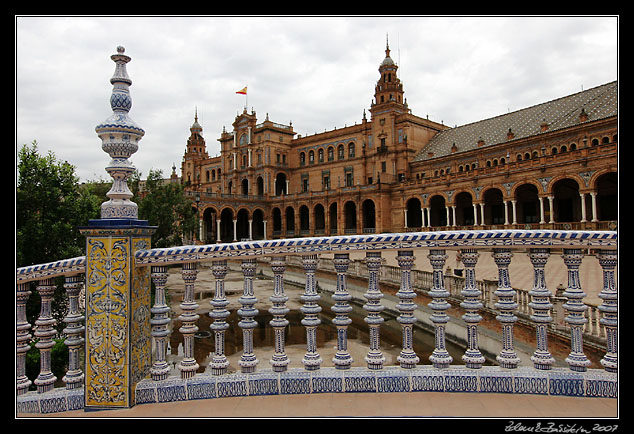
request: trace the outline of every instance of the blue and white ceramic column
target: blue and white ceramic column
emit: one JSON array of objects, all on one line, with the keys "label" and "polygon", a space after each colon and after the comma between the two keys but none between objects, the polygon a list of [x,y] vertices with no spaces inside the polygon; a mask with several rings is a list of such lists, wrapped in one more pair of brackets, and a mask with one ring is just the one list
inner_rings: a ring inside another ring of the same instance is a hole
[{"label": "blue and white ceramic column", "polygon": [[380,314],[385,307],[379,303],[383,296],[378,285],[379,275],[379,271],[381,264],[381,252],[366,252],[366,263],[368,271],[368,289],[364,296],[368,302],[363,307],[369,314],[363,319],[369,325],[369,350],[365,358],[368,368],[374,370],[382,369],[385,361],[385,357],[380,350],[380,326],[384,321]]},{"label": "blue and white ceramic column", "polygon": [[221,375],[226,374],[229,362],[225,354],[225,331],[229,328],[229,324],[225,321],[230,313],[226,308],[229,303],[225,294],[225,279],[227,272],[227,260],[218,260],[212,262],[211,269],[215,279],[215,289],[213,298],[210,302],[213,308],[209,313],[210,318],[214,320],[210,327],[211,330],[214,334],[214,339],[215,345],[214,354],[209,365],[213,375]]},{"label": "blue and white ceramic column", "polygon": [[484,306],[480,300],[481,292],[477,286],[475,274],[475,268],[479,255],[476,249],[462,249],[460,254],[465,273],[464,287],[461,293],[465,300],[459,305],[467,312],[461,317],[467,323],[467,348],[462,358],[467,368],[476,369],[481,368],[485,361],[485,359],[480,350],[478,344],[478,325],[482,318],[478,311]]},{"label": "blue and white ceramic column", "polygon": [[34,335],[38,340],[35,346],[40,351],[40,371],[33,383],[37,386],[38,393],[43,393],[53,390],[56,378],[51,369],[51,351],[54,344],[53,337],[56,335],[55,326],[57,322],[52,315],[52,304],[53,294],[56,288],[53,279],[43,279],[38,282],[37,288],[41,301],[41,307],[39,316],[35,323],[36,327]]},{"label": "blue and white ceramic column", "polygon": [[241,268],[243,275],[243,295],[239,298],[242,308],[238,310],[238,315],[242,318],[238,324],[243,332],[243,353],[238,363],[241,368],[241,373],[254,373],[259,362],[254,353],[253,338],[253,332],[258,324],[253,318],[260,312],[254,306],[258,299],[254,296],[253,280],[255,275],[257,264],[255,258],[251,258],[242,260]]},{"label": "blue and white ceramic column", "polygon": [[401,367],[407,369],[414,368],[420,360],[413,348],[413,326],[417,320],[413,314],[417,307],[413,300],[417,294],[412,290],[411,281],[411,270],[413,266],[415,258],[412,250],[399,250],[397,254],[397,262],[400,268],[401,274],[401,280],[400,287],[396,295],[399,299],[399,303],[396,306],[400,313],[396,320],[401,324],[402,330],[402,349],[397,359]]},{"label": "blue and white ceramic column", "polygon": [[615,269],[617,265],[617,250],[601,250],[596,254],[603,271],[603,288],[598,296],[604,301],[598,309],[604,314],[599,323],[605,327],[606,336],[607,352],[600,362],[606,371],[616,373],[618,370],[618,295],[615,278]]},{"label": "blue and white ceramic column", "polygon": [[553,321],[550,312],[553,306],[550,302],[551,292],[546,288],[545,273],[545,266],[550,255],[549,249],[543,248],[531,248],[529,251],[529,257],[534,269],[534,282],[532,290],[528,292],[532,299],[528,306],[534,311],[530,318],[534,322],[536,329],[537,348],[531,358],[536,369],[545,370],[550,370],[555,361],[548,349],[547,333],[549,324]]},{"label": "blue and white ceramic column", "polygon": [[30,282],[25,283],[18,283],[16,290],[16,382],[16,394],[21,395],[26,394],[32,382],[26,375],[26,354],[30,348],[29,342],[32,336],[29,332],[31,327],[27,319],[26,312],[26,304],[30,294]]},{"label": "blue and white ceramic column", "polygon": [[517,368],[520,360],[515,351],[514,346],[514,336],[513,329],[517,318],[514,313],[517,308],[517,304],[514,299],[515,295],[515,290],[511,287],[508,267],[513,256],[510,249],[502,248],[494,248],[492,256],[498,268],[498,285],[497,289],[494,293],[499,300],[493,306],[501,312],[495,317],[501,323],[502,329],[502,349],[500,353],[496,358],[501,367],[509,369]]},{"label": "blue and white ceramic column", "polygon": [[199,318],[199,314],[196,314],[196,309],[200,306],[194,301],[195,291],[195,284],[198,272],[197,263],[194,262],[190,263],[186,263],[182,265],[181,273],[185,288],[183,299],[180,305],[183,313],[178,317],[181,322],[181,326],[179,330],[183,337],[184,342],[183,344],[184,356],[178,366],[182,379],[188,379],[193,377],[199,367],[194,354],[194,340],[195,334],[199,329],[196,324]]},{"label": "blue and white ceramic column", "polygon": [[72,276],[66,276],[64,285],[68,298],[68,312],[66,316],[63,320],[67,325],[62,332],[66,335],[65,344],[68,348],[69,354],[69,363],[68,370],[63,378],[66,385],[66,389],[75,389],[83,387],[84,378],[84,374],[80,366],[80,352],[84,343],[83,335],[85,328],[83,323],[85,318],[82,314],[79,307],[79,294],[83,285],[83,275],[74,275]]},{"label": "blue and white ceramic column", "polygon": [[152,266],[151,271],[151,277],[155,287],[155,302],[151,309],[153,316],[150,322],[152,326],[152,335],[154,343],[154,361],[150,371],[152,379],[156,381],[164,380],[169,376],[170,368],[166,360],[167,354],[167,347],[169,335],[169,325],[171,321],[169,314],[171,309],[166,302],[165,289],[168,277],[167,266]]},{"label": "blue and white ceramic column", "polygon": [[579,372],[585,372],[590,363],[583,351],[583,328],[587,321],[584,314],[588,307],[582,302],[585,295],[581,288],[579,273],[579,268],[583,258],[583,253],[581,249],[563,249],[563,260],[568,269],[568,285],[563,295],[567,300],[563,306],[568,314],[565,319],[571,330],[571,351],[566,360],[571,370]]},{"label": "blue and white ceramic column", "polygon": [[348,253],[338,253],[334,255],[333,262],[337,278],[336,289],[332,297],[336,303],[330,308],[336,315],[332,321],[337,328],[337,350],[332,360],[336,369],[344,370],[349,369],[353,361],[352,357],[348,351],[347,344],[347,328],[353,322],[347,315],[352,311],[352,307],[348,304],[352,297],[347,290],[347,273],[350,261]]},{"label": "blue and white ceramic column", "polygon": [[285,295],[284,284],[284,274],[286,267],[285,257],[273,257],[271,261],[271,267],[274,277],[274,291],[270,299],[272,306],[268,311],[274,317],[269,323],[274,331],[275,348],[270,363],[274,372],[285,372],[290,361],[285,352],[285,327],[290,323],[284,316],[290,311],[286,306],[289,297]]},{"label": "blue and white ceramic column", "polygon": [[439,249],[431,249],[428,258],[433,269],[432,273],[433,279],[432,287],[428,294],[432,297],[432,301],[427,305],[433,310],[430,319],[434,325],[435,339],[435,347],[429,358],[435,368],[448,368],[453,360],[446,348],[445,329],[449,318],[446,312],[450,305],[446,300],[451,294],[445,289],[443,268],[448,256],[445,254],[445,250]]},{"label": "blue and white ceramic column", "polygon": [[306,370],[319,370],[322,360],[317,350],[316,335],[316,330],[321,321],[317,315],[321,312],[321,308],[317,303],[321,296],[317,293],[316,286],[315,273],[318,262],[318,256],[315,254],[308,255],[301,255],[302,263],[306,278],[305,287],[305,291],[300,298],[304,303],[300,310],[305,316],[300,322],[305,326],[307,339],[307,350],[302,360],[302,362]]}]

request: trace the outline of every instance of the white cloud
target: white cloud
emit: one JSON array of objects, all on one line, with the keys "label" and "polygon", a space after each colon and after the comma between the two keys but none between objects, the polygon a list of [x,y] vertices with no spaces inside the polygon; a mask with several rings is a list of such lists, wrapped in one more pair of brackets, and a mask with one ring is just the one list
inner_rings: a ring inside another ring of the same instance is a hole
[{"label": "white cloud", "polygon": [[52,149],[58,157],[74,164],[83,181],[104,176],[109,157],[103,152],[93,128],[110,114],[109,101],[114,64],[109,58],[120,44],[133,59],[128,65],[133,104],[130,116],[146,131],[138,152],[130,159],[145,176],[153,167],[169,175],[172,164],[180,165],[196,106],[210,153],[214,155],[223,125],[230,131],[233,120],[246,101],[234,92],[249,84],[248,110],[254,109],[260,121],[268,114],[273,122],[292,123],[296,132],[305,135],[359,122],[372,99],[388,33],[392,59],[396,61],[412,113],[451,125],[468,123],[553,99],[617,79],[617,17],[172,17],[16,17],[16,148],[37,139],[42,152]]}]

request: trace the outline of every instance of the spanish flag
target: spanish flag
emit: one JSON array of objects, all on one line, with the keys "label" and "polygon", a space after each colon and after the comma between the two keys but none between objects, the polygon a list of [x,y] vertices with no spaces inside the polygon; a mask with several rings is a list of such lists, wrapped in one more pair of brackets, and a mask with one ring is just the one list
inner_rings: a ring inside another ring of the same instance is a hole
[{"label": "spanish flag", "polygon": [[246,95],[247,93],[247,87],[245,86],[244,88],[236,92],[236,94],[241,94]]}]

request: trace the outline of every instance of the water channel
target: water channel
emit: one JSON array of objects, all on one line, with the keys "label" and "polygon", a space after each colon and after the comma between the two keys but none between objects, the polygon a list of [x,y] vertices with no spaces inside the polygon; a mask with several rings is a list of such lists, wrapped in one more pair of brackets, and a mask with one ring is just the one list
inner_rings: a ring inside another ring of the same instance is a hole
[{"label": "water channel", "polygon": [[[199,330],[195,335],[194,355],[199,366],[198,372],[205,372],[214,352],[214,337],[209,327],[213,321],[208,314],[211,309],[210,301],[213,296],[214,283],[209,270],[202,269],[196,282],[196,303],[200,306],[197,310],[199,317],[197,324]],[[269,298],[273,292],[273,280],[261,274],[254,279],[254,292],[258,300],[255,307],[260,312],[254,319],[259,323],[253,334],[255,354],[259,362],[257,370],[271,370],[269,362],[274,352],[274,332],[269,323],[273,316],[267,312],[271,305]],[[285,330],[286,353],[290,360],[289,368],[303,368],[301,360],[306,351],[306,329],[300,322],[303,316],[299,309],[302,305],[300,298],[305,289],[299,285],[285,282],[285,292],[289,299],[286,306],[291,310],[285,317],[290,323]],[[238,299],[242,293],[242,274],[234,271],[227,274],[225,286],[230,314],[226,321],[231,325],[225,332],[225,353],[230,363],[228,372],[240,371],[238,361],[242,353],[242,331],[238,325],[240,318],[236,312],[240,307]],[[171,375],[179,375],[178,364],[183,356],[183,337],[178,330],[182,324],[178,318],[183,292],[183,285],[178,272],[172,271],[168,280],[168,288],[173,319],[167,359],[172,368]],[[334,304],[331,293],[320,290],[321,299],[319,303],[322,309],[319,315],[321,322],[317,329],[317,347],[322,360],[321,367],[331,367],[337,344],[336,326],[331,322],[335,315],[330,309]],[[353,358],[353,367],[366,367],[364,358],[369,348],[368,327],[364,320],[366,313],[361,302],[352,300],[353,311],[349,315],[352,322],[348,328],[348,350]],[[401,350],[402,342],[401,326],[396,319],[397,314],[384,310],[381,315],[385,319],[380,329],[381,344],[380,348],[386,358],[385,365],[398,365],[397,358]],[[420,359],[419,364],[430,364],[429,357],[434,349],[434,333],[416,326],[414,332],[414,349]],[[461,358],[464,353],[464,348],[447,341],[447,349],[455,365],[465,364]],[[487,359],[486,365],[495,365],[493,361]]]}]

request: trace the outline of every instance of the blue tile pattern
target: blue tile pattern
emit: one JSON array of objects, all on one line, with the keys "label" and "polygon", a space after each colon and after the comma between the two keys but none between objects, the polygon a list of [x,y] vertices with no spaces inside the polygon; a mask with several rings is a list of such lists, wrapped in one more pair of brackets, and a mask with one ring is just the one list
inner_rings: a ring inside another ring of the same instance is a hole
[{"label": "blue tile pattern", "polygon": [[[234,373],[215,376],[208,373],[198,374],[188,380],[174,376],[165,380],[155,381],[148,378],[138,382],[135,393],[135,404],[167,402],[239,396],[256,396],[263,395],[359,392],[375,393],[433,391],[438,392],[501,393],[531,394],[610,398],[618,398],[618,388],[617,375],[598,369],[591,369],[582,373],[570,371],[566,368],[554,368],[550,371],[536,370],[529,366],[510,369],[493,366],[471,369],[460,366],[438,369],[428,365],[407,369],[397,366],[387,366],[380,370],[370,370],[363,367],[354,367],[348,370],[339,370],[333,367],[322,368],[316,371],[294,368],[279,373],[267,370],[249,374]],[[29,392],[16,398],[16,409],[18,413],[53,413],[83,408],[83,389],[68,390],[57,389],[46,393]]]}]

